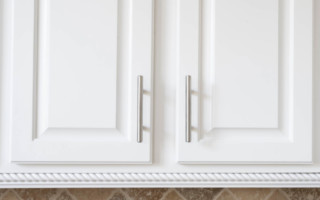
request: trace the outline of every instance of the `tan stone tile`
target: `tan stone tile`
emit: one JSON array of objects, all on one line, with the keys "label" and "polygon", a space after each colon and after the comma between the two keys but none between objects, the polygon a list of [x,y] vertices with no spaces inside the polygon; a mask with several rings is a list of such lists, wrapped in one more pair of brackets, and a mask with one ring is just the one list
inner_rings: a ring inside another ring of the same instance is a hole
[{"label": "tan stone tile", "polygon": [[235,189],[230,189],[231,193],[232,193],[240,200],[263,200],[270,194],[272,190],[270,189],[263,189],[245,188],[233,188]]},{"label": "tan stone tile", "polygon": [[57,189],[15,189],[16,193],[18,194],[21,199],[26,200],[51,200],[55,199],[55,198],[57,194]]},{"label": "tan stone tile", "polygon": [[126,193],[132,198],[136,200],[148,200],[153,199],[151,200],[156,200],[160,199],[163,195],[168,189],[164,188],[127,188],[122,190]]},{"label": "tan stone tile", "polygon": [[7,190],[8,189],[0,189],[0,198],[4,195]]},{"label": "tan stone tile", "polygon": [[120,192],[116,192],[109,200],[126,200],[126,197],[122,194]]},{"label": "tan stone tile", "polygon": [[64,191],[58,196],[57,200],[73,200],[73,198],[69,195],[71,194],[69,194],[65,191]]},{"label": "tan stone tile", "polygon": [[287,194],[290,199],[291,200],[315,200],[319,198],[320,198],[320,189],[308,188],[304,188],[298,189],[293,188],[289,189],[282,189],[282,191],[283,191]]},{"label": "tan stone tile", "polygon": [[80,188],[78,189],[68,189],[68,190],[71,194],[77,198],[77,200],[86,200],[90,199],[97,200],[104,200],[108,198],[115,189],[90,189],[84,188],[80,189]]},{"label": "tan stone tile", "polygon": [[277,190],[278,191],[276,191],[267,199],[270,200],[289,200],[286,196]]},{"label": "tan stone tile", "polygon": [[190,200],[204,200],[213,199],[221,190],[222,189],[212,188],[178,188],[176,189],[185,199]]},{"label": "tan stone tile", "polygon": [[173,190],[169,192],[163,199],[164,200],[185,200],[180,196],[179,195],[176,191],[175,191]]},{"label": "tan stone tile", "polygon": [[11,191],[10,191],[4,195],[2,199],[3,200],[19,200],[19,199],[16,194],[15,194]]},{"label": "tan stone tile", "polygon": [[232,196],[231,192],[230,192],[226,190],[224,190],[217,198],[216,200],[237,200]]}]

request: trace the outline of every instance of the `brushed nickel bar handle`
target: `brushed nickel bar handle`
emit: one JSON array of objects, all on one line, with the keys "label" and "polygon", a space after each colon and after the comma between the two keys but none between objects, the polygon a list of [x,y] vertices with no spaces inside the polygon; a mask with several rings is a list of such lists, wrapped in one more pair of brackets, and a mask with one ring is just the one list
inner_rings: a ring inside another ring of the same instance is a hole
[{"label": "brushed nickel bar handle", "polygon": [[188,74],[185,78],[185,139],[187,143],[191,142],[191,88],[190,90],[191,82],[191,76],[189,75]]},{"label": "brushed nickel bar handle", "polygon": [[142,142],[143,124],[143,76],[139,75],[137,78],[137,142],[140,143]]}]

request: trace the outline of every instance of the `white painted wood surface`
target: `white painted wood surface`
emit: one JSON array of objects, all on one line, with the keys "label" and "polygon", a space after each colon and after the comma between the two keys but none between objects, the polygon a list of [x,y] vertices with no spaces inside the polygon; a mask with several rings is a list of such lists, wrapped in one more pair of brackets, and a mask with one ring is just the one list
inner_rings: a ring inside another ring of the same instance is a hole
[{"label": "white painted wood surface", "polygon": [[[262,1],[248,0],[203,0],[179,0],[178,5],[178,66],[177,129],[178,161],[184,163],[312,163],[312,85],[313,76],[312,72],[313,64],[313,0],[307,0],[266,0]],[[192,136],[191,143],[185,142],[185,75],[190,75],[192,95],[191,102],[191,117]]]},{"label": "white painted wood surface", "polygon": [[[77,1],[73,0],[14,0],[13,49],[13,91],[12,138],[12,161],[23,163],[74,163],[93,163],[97,162],[114,163],[151,163],[151,133],[152,67],[153,4],[151,0],[124,1],[110,0]],[[137,143],[137,75],[142,75],[144,80],[143,121],[144,130],[142,143]]]},{"label": "white painted wood surface", "polygon": [[[13,145],[12,137],[13,101],[12,97],[14,85],[13,67],[14,61],[13,35],[14,15],[13,10],[16,0],[0,0],[0,110],[0,187],[98,187],[260,187],[320,187],[320,150],[319,123],[316,123],[319,119],[320,108],[318,103],[320,99],[319,56],[320,50],[320,0],[313,0],[314,8],[314,26],[313,30],[314,38],[313,98],[313,115],[315,123],[313,124],[313,163],[306,165],[295,163],[278,163],[272,162],[271,164],[257,163],[253,165],[240,163],[206,164],[194,163],[190,165],[177,162],[178,123],[176,123],[177,114],[177,95],[179,91],[178,82],[179,66],[177,62],[178,58],[178,20],[179,6],[178,1],[166,0],[155,0],[154,47],[154,59],[155,63],[154,72],[154,122],[152,146],[153,151],[152,155],[153,165],[142,165],[137,163],[123,164],[116,164],[88,162],[84,164],[77,163],[67,164],[52,164],[52,162],[32,163],[24,164],[12,162],[11,149],[20,147]],[[131,86],[136,90],[136,81]],[[143,136],[150,134],[146,131]],[[132,139],[136,139],[135,134]]]}]

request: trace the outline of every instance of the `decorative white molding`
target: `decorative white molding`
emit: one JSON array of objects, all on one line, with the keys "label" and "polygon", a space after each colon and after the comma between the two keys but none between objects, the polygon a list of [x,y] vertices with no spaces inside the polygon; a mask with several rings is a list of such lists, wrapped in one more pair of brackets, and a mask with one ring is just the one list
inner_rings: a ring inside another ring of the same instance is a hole
[{"label": "decorative white molding", "polygon": [[292,187],[311,187],[309,186],[320,187],[320,172],[311,173],[306,173],[0,173],[0,187],[80,187],[143,187],[176,187],[180,186],[195,187],[220,187],[224,186],[237,187],[249,186],[258,187],[262,186],[277,187],[281,186]]}]

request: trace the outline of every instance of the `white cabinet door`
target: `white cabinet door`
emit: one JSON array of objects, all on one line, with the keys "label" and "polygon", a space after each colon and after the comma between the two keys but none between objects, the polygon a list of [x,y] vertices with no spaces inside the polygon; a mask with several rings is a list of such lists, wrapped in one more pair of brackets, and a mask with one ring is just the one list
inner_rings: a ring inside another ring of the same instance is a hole
[{"label": "white cabinet door", "polygon": [[[179,0],[178,7],[178,84],[177,107],[178,161],[183,163],[312,163],[312,60],[313,0]],[[186,96],[186,82],[184,78],[190,74],[190,107],[188,107]],[[190,132],[191,142],[186,142],[188,126],[187,108],[190,108]]]},{"label": "white cabinet door", "polygon": [[[152,70],[152,50],[153,4],[151,0],[14,0],[13,75],[12,143],[12,161],[20,163],[151,163],[151,134]],[[137,96],[139,91],[143,92],[141,105],[142,135],[142,143],[137,142],[138,128],[139,119],[137,106],[139,102]],[[137,78],[140,74],[143,78],[143,91],[138,90]]]}]

